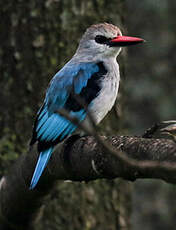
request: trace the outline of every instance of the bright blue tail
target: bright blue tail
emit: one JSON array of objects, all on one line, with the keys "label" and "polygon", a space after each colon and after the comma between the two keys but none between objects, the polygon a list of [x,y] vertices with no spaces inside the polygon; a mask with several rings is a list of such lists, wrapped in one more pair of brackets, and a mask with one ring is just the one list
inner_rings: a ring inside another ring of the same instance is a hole
[{"label": "bright blue tail", "polygon": [[41,152],[36,166],[35,169],[31,182],[29,189],[34,189],[34,188],[37,184],[41,175],[47,164],[50,158],[51,154],[53,150],[53,147],[49,147],[51,148],[45,150]]}]

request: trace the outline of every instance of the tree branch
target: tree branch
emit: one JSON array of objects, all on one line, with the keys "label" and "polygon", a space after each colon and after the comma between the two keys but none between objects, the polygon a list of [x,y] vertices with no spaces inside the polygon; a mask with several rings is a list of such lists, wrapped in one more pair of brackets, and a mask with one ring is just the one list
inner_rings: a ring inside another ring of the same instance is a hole
[{"label": "tree branch", "polygon": [[[118,136],[114,137],[102,137],[119,152],[122,152],[127,154],[127,161],[125,161],[114,154],[109,153],[105,147],[97,143],[96,139],[90,136],[84,137],[73,136],[61,145],[59,145],[53,154],[50,161],[35,190],[29,190],[29,185],[38,157],[36,146],[27,154],[22,156],[17,162],[11,170],[8,175],[3,177],[0,182],[0,219],[0,230],[11,229],[27,229],[27,225],[31,229],[31,223],[32,219],[35,221],[44,198],[50,191],[58,180],[89,181],[102,178],[112,179],[120,177],[129,180],[133,181],[138,178],[155,178],[162,179],[170,183],[176,183],[176,144],[174,141],[166,139],[151,139],[135,137]],[[130,163],[128,156],[132,159]]]}]

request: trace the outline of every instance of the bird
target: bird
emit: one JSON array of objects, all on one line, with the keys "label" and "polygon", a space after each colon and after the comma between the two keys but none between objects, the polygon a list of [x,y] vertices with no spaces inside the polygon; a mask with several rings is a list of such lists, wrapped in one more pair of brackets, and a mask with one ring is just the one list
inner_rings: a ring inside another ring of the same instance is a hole
[{"label": "bird", "polygon": [[[31,181],[29,189],[31,190],[35,188],[50,158],[55,146],[75,132],[78,128],[78,124],[73,123],[68,119],[57,112],[61,109],[64,109],[72,117],[76,118],[80,123],[85,124],[88,120],[88,111],[94,119],[96,125],[100,123],[101,121],[112,108],[115,102],[118,92],[120,78],[119,67],[116,59],[120,52],[122,47],[133,45],[144,42],[143,38],[123,36],[121,30],[115,25],[107,23],[99,23],[91,26],[86,30],[81,39],[75,54],[73,56],[53,77],[49,84],[43,104],[39,110],[36,117],[33,128],[33,132],[30,144],[32,147],[37,141],[39,156]],[[79,96],[84,101],[87,106],[87,109],[77,101],[75,96]]]}]

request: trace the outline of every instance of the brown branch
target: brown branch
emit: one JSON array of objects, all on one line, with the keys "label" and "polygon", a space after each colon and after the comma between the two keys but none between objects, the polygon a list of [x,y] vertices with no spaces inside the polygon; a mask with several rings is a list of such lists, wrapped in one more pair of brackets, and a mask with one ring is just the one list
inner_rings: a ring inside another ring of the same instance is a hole
[{"label": "brown branch", "polygon": [[131,162],[129,161],[124,161],[108,151],[103,145],[98,144],[95,138],[89,136],[80,138],[73,136],[55,150],[49,163],[35,190],[29,190],[29,185],[38,156],[36,148],[35,146],[31,152],[21,157],[11,170],[8,175],[2,178],[0,184],[0,219],[0,230],[9,229],[15,229],[11,227],[16,225],[16,229],[27,229],[28,225],[30,230],[31,228],[30,224],[32,219],[35,220],[39,209],[41,206],[44,198],[50,191],[58,180],[88,181],[103,178],[113,179],[119,177],[133,181],[138,178],[159,178],[171,183],[176,183],[176,145],[174,141],[165,139],[148,139],[144,138],[119,136],[108,138],[104,137],[104,140],[108,141],[108,145],[112,145],[115,150],[120,152],[126,157],[125,152],[128,157],[132,158]]},{"label": "brown branch", "polygon": [[[166,162],[159,162],[155,160],[153,162],[141,159],[140,161],[136,159],[134,159],[121,151],[117,150],[114,146],[109,144],[108,142],[103,140],[99,135],[96,129],[96,126],[94,122],[94,119],[91,113],[88,111],[86,106],[78,96],[77,98],[78,102],[82,105],[87,112],[88,117],[89,121],[89,129],[85,126],[75,117],[70,116],[68,112],[64,109],[62,109],[58,110],[58,114],[61,115],[74,124],[82,130],[91,135],[91,134],[95,137],[98,144],[102,147],[103,151],[113,155],[116,156],[117,160],[123,164],[129,167],[137,170],[139,169],[146,170],[150,169],[149,170],[153,169],[156,170],[161,169],[169,172],[170,171],[175,171],[176,163]],[[158,133],[159,135],[160,140],[162,137],[166,139],[172,136],[171,140],[172,139],[175,143],[175,131],[176,123],[175,119],[170,121],[165,121],[154,125],[154,126],[147,130],[143,136],[145,138],[152,138],[152,136],[157,137]]]}]

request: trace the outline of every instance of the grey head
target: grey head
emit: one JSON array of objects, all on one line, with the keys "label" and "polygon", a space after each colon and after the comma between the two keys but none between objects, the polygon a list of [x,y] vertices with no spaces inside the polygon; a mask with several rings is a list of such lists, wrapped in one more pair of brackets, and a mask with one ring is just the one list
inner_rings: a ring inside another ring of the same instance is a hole
[{"label": "grey head", "polygon": [[99,57],[103,56],[104,57],[115,57],[120,53],[122,45],[123,46],[125,46],[139,43],[145,41],[142,39],[123,36],[122,35],[121,31],[118,27],[111,24],[105,23],[99,23],[101,24],[96,24],[89,27],[84,34],[80,42],[76,53],[79,54],[83,53],[90,54],[93,56],[98,55]]}]

